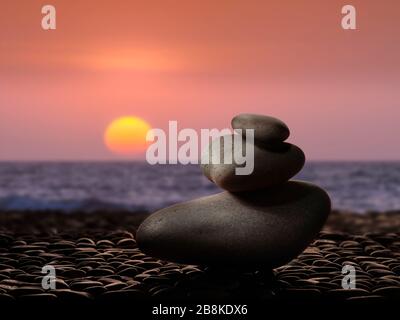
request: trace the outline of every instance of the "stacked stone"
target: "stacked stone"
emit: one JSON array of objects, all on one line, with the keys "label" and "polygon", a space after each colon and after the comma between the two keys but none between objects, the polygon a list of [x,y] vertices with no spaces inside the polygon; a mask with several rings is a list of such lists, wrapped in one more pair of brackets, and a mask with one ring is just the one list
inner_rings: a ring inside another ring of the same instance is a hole
[{"label": "stacked stone", "polygon": [[[236,175],[236,169],[240,166],[234,162],[230,164],[216,163],[202,165],[203,173],[214,183],[226,191],[221,193],[178,204],[161,210],[153,214],[142,223],[137,232],[137,241],[141,250],[150,255],[166,260],[189,264],[200,264],[233,267],[255,267],[260,266],[272,268],[285,264],[302,252],[320,231],[330,211],[330,199],[324,190],[307,182],[289,180],[302,169],[306,158],[300,148],[284,141],[289,137],[289,129],[281,120],[263,115],[241,114],[232,119],[232,129],[242,129],[242,134],[248,129],[254,129],[254,170],[249,175]],[[233,144],[224,148],[222,136],[219,141],[213,139],[203,156],[209,157],[216,152],[225,158],[242,151]],[[243,144],[253,143],[243,135]]]}]

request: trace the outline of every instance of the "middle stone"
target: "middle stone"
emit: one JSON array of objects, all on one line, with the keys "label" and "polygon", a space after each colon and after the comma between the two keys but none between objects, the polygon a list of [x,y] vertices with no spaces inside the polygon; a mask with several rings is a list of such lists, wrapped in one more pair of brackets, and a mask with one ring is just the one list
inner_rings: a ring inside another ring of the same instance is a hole
[{"label": "middle stone", "polygon": [[[253,145],[254,151],[254,159],[252,159],[254,166],[252,173],[248,175],[240,175],[236,174],[236,168],[241,167],[235,163],[228,164],[224,163],[223,159],[236,159],[240,157],[234,154],[248,149],[246,147],[235,149],[233,144],[224,145],[224,135],[211,142],[207,149],[203,154],[201,167],[204,175],[210,180],[223,189],[233,192],[247,191],[261,189],[281,184],[287,181],[300,171],[304,165],[305,161],[305,156],[302,150],[298,147],[289,143],[280,143],[270,147],[261,147],[257,145]],[[210,161],[214,153],[220,154],[221,163],[216,164],[212,163],[204,164]],[[242,141],[245,145],[249,142]]]}]

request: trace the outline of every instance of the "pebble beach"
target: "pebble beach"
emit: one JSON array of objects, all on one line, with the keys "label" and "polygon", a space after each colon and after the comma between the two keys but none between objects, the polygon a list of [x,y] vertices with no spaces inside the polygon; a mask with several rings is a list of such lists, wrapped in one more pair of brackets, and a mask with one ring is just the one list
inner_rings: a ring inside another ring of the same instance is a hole
[{"label": "pebble beach", "polygon": [[[271,304],[280,302],[368,304],[372,302],[391,302],[400,300],[400,211],[359,213],[332,211],[326,224],[315,240],[298,256],[289,263],[271,271],[260,267],[249,270],[240,270],[227,266],[223,269],[193,265],[178,264],[157,259],[142,253],[137,246],[135,238],[138,225],[149,215],[144,212],[119,212],[65,213],[46,211],[42,212],[0,212],[0,304],[53,303],[106,303],[144,301],[232,301],[257,301]],[[354,265],[356,272],[356,289],[346,290],[342,288],[342,269],[343,265]],[[47,264],[56,268],[56,289],[43,289],[41,284],[43,279],[42,268]]]}]

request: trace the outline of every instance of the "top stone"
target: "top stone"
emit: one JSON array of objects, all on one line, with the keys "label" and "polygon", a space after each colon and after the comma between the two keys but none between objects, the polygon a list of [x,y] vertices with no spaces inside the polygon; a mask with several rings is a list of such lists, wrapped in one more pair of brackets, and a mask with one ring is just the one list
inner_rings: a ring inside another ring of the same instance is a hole
[{"label": "top stone", "polygon": [[249,129],[254,129],[254,138],[255,142],[270,143],[283,142],[289,137],[290,133],[289,129],[285,123],[278,119],[273,117],[263,115],[251,114],[239,114],[232,119],[231,124],[233,129],[240,129],[244,130]]}]

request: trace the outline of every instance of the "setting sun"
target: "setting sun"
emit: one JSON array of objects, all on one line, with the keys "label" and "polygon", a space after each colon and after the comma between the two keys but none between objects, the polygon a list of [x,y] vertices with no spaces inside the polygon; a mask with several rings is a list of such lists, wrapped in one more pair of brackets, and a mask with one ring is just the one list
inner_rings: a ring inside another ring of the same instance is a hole
[{"label": "setting sun", "polygon": [[126,116],[125,117],[117,118],[108,125],[104,135],[104,141],[108,149],[116,154],[125,155],[132,155],[142,153],[147,147],[146,137],[147,133],[151,128],[150,124],[144,120],[138,117]]}]

